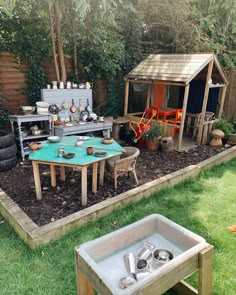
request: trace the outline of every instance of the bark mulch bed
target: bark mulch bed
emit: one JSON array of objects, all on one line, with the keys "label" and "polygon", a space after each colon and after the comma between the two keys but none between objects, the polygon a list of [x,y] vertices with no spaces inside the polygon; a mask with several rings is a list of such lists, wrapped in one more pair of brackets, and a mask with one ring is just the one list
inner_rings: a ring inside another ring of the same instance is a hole
[{"label": "bark mulch bed", "polygon": [[[36,200],[31,162],[28,159],[23,162],[19,162],[16,167],[9,171],[4,172],[0,172],[0,186],[2,190],[10,196],[31,219],[39,226],[43,225],[66,216],[83,209],[80,202],[80,171],[66,171],[66,181],[62,182],[57,177],[57,187],[53,188],[50,185],[50,181],[49,166],[41,166],[40,170],[43,199],[39,201]],[[214,148],[207,146],[199,146],[195,148],[181,153],[176,151],[172,151],[167,153],[159,152],[151,152],[144,148],[140,148],[141,153],[138,159],[136,169],[137,175],[141,185],[150,181],[188,166],[192,164],[196,164],[217,154],[226,149],[224,148]],[[98,193],[91,193],[91,187],[92,173],[88,169],[88,207],[95,204],[129,190],[136,186],[133,177],[120,176],[118,179],[118,189],[114,192],[113,179],[105,175],[105,182],[103,187],[98,187]]]}]

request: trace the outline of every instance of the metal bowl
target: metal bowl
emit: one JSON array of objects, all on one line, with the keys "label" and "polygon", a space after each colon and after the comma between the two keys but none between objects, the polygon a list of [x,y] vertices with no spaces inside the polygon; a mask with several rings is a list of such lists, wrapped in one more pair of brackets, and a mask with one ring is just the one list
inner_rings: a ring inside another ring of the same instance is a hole
[{"label": "metal bowl", "polygon": [[33,106],[21,106],[22,112],[23,110],[24,115],[28,115],[32,114],[35,110],[35,107]]},{"label": "metal bowl", "polygon": [[50,136],[47,138],[49,142],[54,143],[60,142],[61,138],[58,136]]},{"label": "metal bowl", "polygon": [[33,136],[42,135],[45,133],[45,130],[39,130],[41,129],[37,130],[33,130],[31,131]]}]

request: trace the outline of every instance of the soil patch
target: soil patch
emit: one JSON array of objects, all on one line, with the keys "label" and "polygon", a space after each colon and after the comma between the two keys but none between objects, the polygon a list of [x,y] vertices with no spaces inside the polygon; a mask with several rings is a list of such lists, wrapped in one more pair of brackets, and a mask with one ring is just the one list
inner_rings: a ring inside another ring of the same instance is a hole
[{"label": "soil patch", "polygon": [[[66,181],[62,182],[57,177],[57,187],[53,188],[50,184],[50,177],[49,166],[40,165],[40,170],[43,199],[37,202],[36,198],[32,170],[31,162],[27,159],[23,162],[19,161],[16,167],[9,171],[4,172],[0,172],[0,186],[3,191],[10,196],[29,217],[39,226],[41,226],[50,222],[67,216],[85,208],[81,206],[80,198],[81,194],[80,183],[81,179],[80,171],[66,170]],[[227,148],[223,147],[218,149],[207,146],[199,146],[195,148],[184,152],[171,151],[167,153],[159,152],[151,152],[144,148],[140,148],[141,153],[138,159],[136,170],[140,185],[193,164],[196,164],[213,156],[221,152]],[[104,187],[98,187],[98,193],[91,193],[92,171],[88,170],[88,207],[107,199],[129,190],[136,186],[133,177],[120,176],[118,179],[118,187],[117,191],[114,190],[113,179],[108,176],[105,177]]]}]

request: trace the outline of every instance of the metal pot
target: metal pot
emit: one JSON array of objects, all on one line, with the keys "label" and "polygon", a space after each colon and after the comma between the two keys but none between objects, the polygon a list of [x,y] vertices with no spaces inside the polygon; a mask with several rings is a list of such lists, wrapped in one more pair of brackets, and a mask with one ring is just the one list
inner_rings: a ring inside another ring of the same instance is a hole
[{"label": "metal pot", "polygon": [[32,135],[35,136],[44,134],[44,130],[32,130]]},{"label": "metal pot", "polygon": [[81,114],[81,118],[80,119],[85,122],[87,119],[89,115],[87,111],[82,111]]},{"label": "metal pot", "polygon": [[28,131],[26,130],[22,130],[22,137],[27,137],[28,135]]},{"label": "metal pot", "polygon": [[59,110],[59,107],[55,104],[53,104],[49,106],[49,112],[53,114],[58,114]]}]

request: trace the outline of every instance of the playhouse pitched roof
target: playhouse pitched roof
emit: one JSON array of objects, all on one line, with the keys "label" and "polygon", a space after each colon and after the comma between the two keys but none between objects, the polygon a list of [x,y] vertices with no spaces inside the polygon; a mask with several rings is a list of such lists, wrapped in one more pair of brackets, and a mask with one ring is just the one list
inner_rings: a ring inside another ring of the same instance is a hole
[{"label": "playhouse pitched roof", "polygon": [[126,75],[125,78],[129,79],[152,80],[158,80],[180,82],[187,84],[196,76],[214,59],[214,66],[213,71],[217,71],[224,83],[228,84],[227,80],[216,57],[213,53],[200,53],[198,54],[152,54],[150,55]]}]

